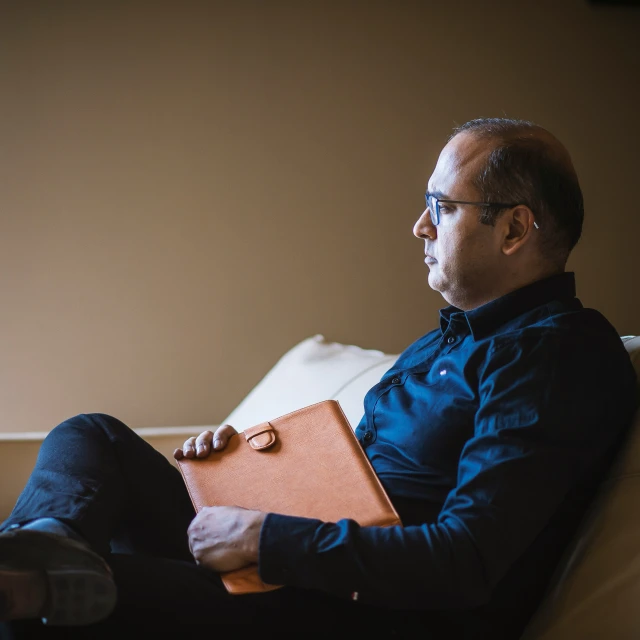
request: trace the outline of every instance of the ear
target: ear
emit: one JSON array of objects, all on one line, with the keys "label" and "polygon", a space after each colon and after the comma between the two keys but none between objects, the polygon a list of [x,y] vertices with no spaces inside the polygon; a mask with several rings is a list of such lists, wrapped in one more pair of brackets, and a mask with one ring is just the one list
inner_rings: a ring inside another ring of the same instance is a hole
[{"label": "ear", "polygon": [[522,248],[527,242],[531,240],[534,234],[538,230],[534,227],[535,219],[533,212],[525,205],[518,205],[512,209],[505,211],[500,219],[501,226],[504,234],[503,238],[502,251],[507,256],[514,254]]}]

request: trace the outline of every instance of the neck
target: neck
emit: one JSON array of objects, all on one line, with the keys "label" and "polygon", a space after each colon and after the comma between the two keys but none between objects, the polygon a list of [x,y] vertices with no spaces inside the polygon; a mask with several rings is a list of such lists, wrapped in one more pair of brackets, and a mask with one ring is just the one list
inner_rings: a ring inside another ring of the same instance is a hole
[{"label": "neck", "polygon": [[513,273],[511,278],[503,278],[499,286],[494,288],[479,295],[471,295],[458,297],[456,300],[445,300],[449,303],[464,311],[468,311],[477,308],[533,283],[564,272],[565,270],[564,266],[554,266],[546,265],[546,268],[537,270],[533,275],[525,276],[522,272],[518,277]]}]

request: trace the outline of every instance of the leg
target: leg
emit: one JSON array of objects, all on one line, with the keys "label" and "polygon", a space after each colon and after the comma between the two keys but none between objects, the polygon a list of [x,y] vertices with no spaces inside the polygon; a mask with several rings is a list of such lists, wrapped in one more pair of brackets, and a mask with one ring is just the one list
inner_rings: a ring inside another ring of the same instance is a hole
[{"label": "leg", "polygon": [[[75,416],[52,430],[43,443],[34,469],[9,518],[1,525],[0,572],[0,619],[46,617],[53,625],[85,624],[108,616],[116,601],[115,585],[106,564],[87,547],[66,537],[64,530],[67,525],[104,558],[116,549],[193,561],[189,552],[186,530],[195,513],[178,470],[154,449],[120,421],[102,414]],[[51,523],[53,519],[56,536],[41,531],[51,531]],[[37,525],[41,533],[29,528]]]},{"label": "leg", "polygon": [[[106,620],[83,627],[47,627],[37,620],[9,623],[6,628],[16,640],[24,638],[119,638],[125,630],[140,628],[142,638],[150,627],[159,630],[212,629],[221,624],[260,624],[270,638],[284,628],[299,631],[308,627],[311,619],[314,629],[327,633],[344,628],[344,620],[361,628],[392,629],[402,614],[389,616],[381,610],[310,591],[286,588],[262,594],[230,597],[215,574],[195,565],[188,550],[186,529],[194,514],[179,472],[162,456],[118,420],[99,414],[77,416],[56,427],[43,443],[35,468],[11,515],[2,528],[43,517],[54,517],[70,524],[98,550],[107,555],[118,589],[117,606]],[[143,554],[109,554],[110,541],[125,528],[133,549]],[[446,637],[432,634],[425,636],[433,639]]]},{"label": "leg", "polygon": [[0,530],[38,518],[54,517],[70,524],[102,555],[108,554],[113,543],[115,548],[161,556],[190,560],[186,530],[195,513],[179,472],[169,461],[119,420],[103,414],[82,414],[63,422],[50,432],[43,443],[34,469],[10,516],[1,526]]},{"label": "leg", "polygon": [[228,594],[216,574],[191,563],[161,558],[127,554],[113,554],[109,560],[118,588],[118,602],[112,614],[102,622],[84,627],[47,627],[36,621],[11,624],[15,640],[29,639],[58,640],[88,640],[117,639],[121,637],[162,638],[172,635],[189,638],[220,633],[220,625],[260,625],[260,635],[266,638],[287,636],[287,631],[304,636],[304,630],[311,630],[310,635],[329,637],[347,628],[373,632],[379,637],[415,637],[417,629],[425,640],[461,640],[462,636],[453,634],[451,624],[445,624],[436,613],[386,612],[381,607],[372,607],[313,591],[285,588],[265,593],[234,596]]}]

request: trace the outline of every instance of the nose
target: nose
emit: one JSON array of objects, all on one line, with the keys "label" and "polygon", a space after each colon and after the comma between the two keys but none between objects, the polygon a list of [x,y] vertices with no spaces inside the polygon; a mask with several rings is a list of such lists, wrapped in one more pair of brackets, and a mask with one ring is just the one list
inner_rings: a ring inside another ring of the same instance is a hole
[{"label": "nose", "polygon": [[433,223],[428,208],[425,209],[413,227],[413,233],[417,238],[422,239],[428,238],[435,239],[437,234],[436,227]]}]

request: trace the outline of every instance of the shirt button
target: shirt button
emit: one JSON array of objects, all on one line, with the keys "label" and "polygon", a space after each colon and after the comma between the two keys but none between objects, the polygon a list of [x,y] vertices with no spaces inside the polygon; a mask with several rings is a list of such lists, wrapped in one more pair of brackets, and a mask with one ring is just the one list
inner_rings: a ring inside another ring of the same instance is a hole
[{"label": "shirt button", "polygon": [[392,384],[396,384],[400,383],[400,378],[398,377],[393,377],[391,381]]},{"label": "shirt button", "polygon": [[364,441],[366,442],[370,442],[372,438],[373,437],[371,432],[366,432],[364,435]]},{"label": "shirt button", "polygon": [[447,340],[448,345],[449,344],[453,344],[455,342],[455,338],[454,336],[450,336]]}]

